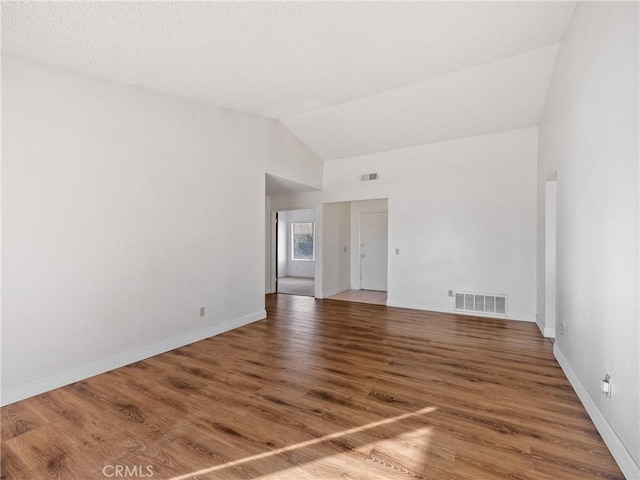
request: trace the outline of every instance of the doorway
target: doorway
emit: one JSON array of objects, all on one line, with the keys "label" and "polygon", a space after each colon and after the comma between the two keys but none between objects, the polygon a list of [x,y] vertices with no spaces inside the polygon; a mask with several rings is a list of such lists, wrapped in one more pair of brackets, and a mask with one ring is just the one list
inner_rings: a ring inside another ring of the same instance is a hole
[{"label": "doorway", "polygon": [[315,292],[316,231],[315,226],[315,209],[279,211],[275,212],[275,258],[276,280],[275,289],[276,293],[294,295],[309,296],[313,297]]},{"label": "doorway", "polygon": [[361,290],[367,290],[387,292],[387,265],[388,243],[388,212],[362,212],[360,216],[360,282]]},{"label": "doorway", "polygon": [[543,336],[555,338],[557,325],[556,320],[556,316],[557,312],[556,308],[557,298],[556,281],[557,223],[557,181],[554,180],[546,182],[545,187],[545,290],[544,327]]},{"label": "doorway", "polygon": [[[345,274],[349,279],[340,284],[341,288],[327,298],[335,300],[382,305],[386,305],[388,288],[387,281],[388,257],[388,198],[353,201],[348,202],[349,210],[346,214],[349,225],[347,233],[349,248],[344,247],[342,242],[338,245],[343,252],[348,253],[349,265]],[[324,278],[330,278],[330,269],[324,268]],[[325,233],[331,232],[328,222]],[[331,243],[326,243],[324,248],[328,248]],[[347,227],[343,224],[342,228],[347,232]],[[344,242],[344,237],[339,241]],[[364,227],[360,224],[364,221]],[[325,251],[325,259],[328,258]]]}]

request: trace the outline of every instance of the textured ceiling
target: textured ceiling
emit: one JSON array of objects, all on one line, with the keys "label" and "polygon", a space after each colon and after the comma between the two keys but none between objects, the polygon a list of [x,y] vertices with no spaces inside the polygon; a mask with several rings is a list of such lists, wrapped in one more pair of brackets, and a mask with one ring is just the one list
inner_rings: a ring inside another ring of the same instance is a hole
[{"label": "textured ceiling", "polygon": [[[67,67],[88,74],[279,119],[324,160],[487,132],[491,130],[517,128],[537,124],[553,61],[554,49],[543,49],[559,42],[576,5],[567,2],[152,2],[2,2],[2,51]],[[523,88],[521,98],[517,99],[518,84]]]}]

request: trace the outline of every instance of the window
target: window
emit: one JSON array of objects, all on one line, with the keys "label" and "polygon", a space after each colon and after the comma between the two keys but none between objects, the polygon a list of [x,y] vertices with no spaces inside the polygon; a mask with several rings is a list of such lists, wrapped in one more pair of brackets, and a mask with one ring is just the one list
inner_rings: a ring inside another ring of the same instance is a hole
[{"label": "window", "polygon": [[292,260],[310,261],[314,260],[314,223],[310,222],[304,223],[292,223]]}]

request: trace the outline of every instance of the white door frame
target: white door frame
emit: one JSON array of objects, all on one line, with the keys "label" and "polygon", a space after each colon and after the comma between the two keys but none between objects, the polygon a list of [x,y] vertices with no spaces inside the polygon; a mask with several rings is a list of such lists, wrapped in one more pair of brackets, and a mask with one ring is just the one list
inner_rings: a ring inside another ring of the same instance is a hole
[{"label": "white door frame", "polygon": [[557,309],[556,302],[557,298],[556,281],[556,253],[557,231],[557,180],[545,182],[545,285],[544,328],[543,335],[546,337],[556,338],[556,317]]},{"label": "white door frame", "polygon": [[322,279],[321,270],[321,266],[322,252],[321,254],[322,242],[318,239],[322,231],[320,222],[318,216],[318,212],[319,208],[315,206],[304,207],[304,205],[299,207],[275,208],[271,208],[270,229],[270,270],[269,274],[270,286],[270,293],[276,293],[276,277],[278,273],[277,258],[277,250],[278,246],[276,240],[276,214],[279,212],[290,212],[304,210],[310,210],[314,211],[315,236],[314,237],[315,242],[314,246],[315,252],[315,270],[314,274],[315,294],[315,298],[322,298],[321,293],[321,281],[319,291],[319,278]]}]

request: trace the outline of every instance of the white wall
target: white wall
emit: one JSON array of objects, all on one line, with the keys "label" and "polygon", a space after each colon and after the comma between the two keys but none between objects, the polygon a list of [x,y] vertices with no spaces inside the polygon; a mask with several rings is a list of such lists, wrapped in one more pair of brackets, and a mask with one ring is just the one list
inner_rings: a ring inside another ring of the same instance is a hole
[{"label": "white wall", "polygon": [[[264,317],[263,283],[265,263],[265,174],[267,167],[286,177],[292,154],[305,157],[290,175],[318,183],[321,178],[320,165],[274,121],[80,75],[3,55],[2,60],[2,201],[2,255],[3,259],[2,310],[2,399],[5,404],[217,333]],[[207,309],[204,319],[198,315],[201,305]]]},{"label": "white wall", "polygon": [[324,204],[323,209],[323,227],[324,234],[323,243],[324,247],[323,264],[323,296],[327,297],[348,290],[350,286],[350,255],[351,249],[350,245],[351,235],[350,229],[351,209],[349,202],[339,202],[341,203]]},{"label": "white wall", "polygon": [[350,288],[358,290],[361,288],[361,282],[360,267],[361,263],[360,250],[360,213],[388,212],[388,203],[387,199],[371,199],[373,200],[356,201],[350,202],[350,211],[351,217],[350,221],[351,243],[350,268],[351,272],[350,279]]},{"label": "white wall", "polygon": [[315,154],[310,151],[306,145],[301,142],[278,122],[274,121],[268,124],[268,136],[269,146],[263,153],[266,157],[265,173],[317,189],[322,188],[322,163]]},{"label": "white wall", "polygon": [[[533,321],[535,317],[536,215],[536,180],[537,128],[531,128],[440,143],[413,147],[395,151],[324,163],[324,201],[358,200],[388,195],[389,227],[389,250],[399,248],[401,254],[389,256],[388,305],[440,311],[453,311],[452,299],[448,297],[448,289],[486,293],[501,293],[509,295],[509,318]],[[360,182],[359,175],[368,172],[379,172],[380,181]]]},{"label": "white wall", "polygon": [[277,274],[278,278],[284,277],[288,275],[288,257],[290,238],[288,234],[289,225],[288,212],[284,211],[278,213],[278,234],[277,239],[278,243],[277,248]]},{"label": "white wall", "polygon": [[[558,333],[555,348],[556,355],[607,444],[628,478],[640,478],[640,417],[639,290],[639,78],[639,49],[638,2],[579,3],[562,42],[540,126],[538,192],[543,191],[545,181],[557,170],[557,299],[558,323],[563,325],[564,334]],[[600,390],[605,372],[613,378],[612,397],[607,399]],[[544,278],[544,242],[538,242],[538,276]],[[544,198],[538,201],[538,226],[544,229]],[[539,288],[538,313],[543,312],[543,289]],[[544,238],[544,230],[538,236]]]}]

